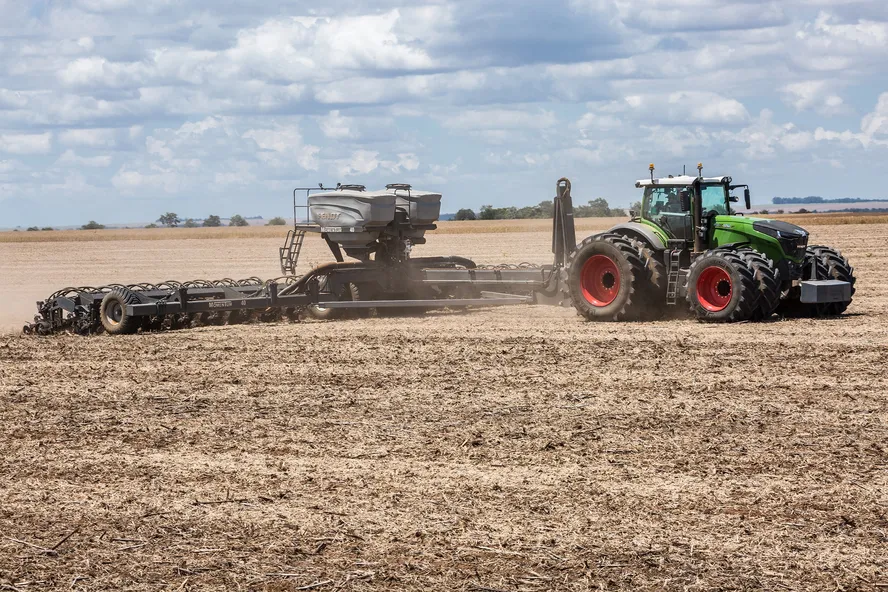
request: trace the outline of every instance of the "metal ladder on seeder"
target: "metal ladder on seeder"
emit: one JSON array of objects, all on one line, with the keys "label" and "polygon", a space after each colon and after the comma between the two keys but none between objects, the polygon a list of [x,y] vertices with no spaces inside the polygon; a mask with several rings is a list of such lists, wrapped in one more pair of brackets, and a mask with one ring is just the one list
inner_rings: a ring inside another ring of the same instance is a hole
[{"label": "metal ladder on seeder", "polygon": [[284,275],[296,275],[296,269],[303,244],[305,236],[305,230],[297,229],[291,229],[288,232],[283,246],[279,248],[281,270]]}]

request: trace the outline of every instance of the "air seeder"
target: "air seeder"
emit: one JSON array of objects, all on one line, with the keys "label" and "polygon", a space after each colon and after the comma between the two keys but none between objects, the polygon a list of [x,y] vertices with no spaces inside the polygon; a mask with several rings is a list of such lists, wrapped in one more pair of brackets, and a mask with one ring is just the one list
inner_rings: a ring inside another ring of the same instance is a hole
[{"label": "air seeder", "polygon": [[[335,188],[298,188],[293,192],[294,224],[279,252],[283,276],[266,282],[259,279],[179,282],[61,289],[39,304],[35,321],[24,328],[25,333],[47,334],[67,330],[82,334],[100,333],[121,334],[213,324],[230,324],[310,317],[322,319],[378,314],[389,310],[455,308],[529,303],[574,306],[584,319],[606,321],[659,319],[670,305],[686,302],[700,321],[762,320],[774,314],[823,316],[840,314],[847,308],[854,291],[853,267],[832,248],[807,246],[808,234],[801,228],[782,222],[732,214],[733,191],[742,188],[749,208],[749,188],[733,184],[730,176],[703,178],[701,165],[697,175],[654,179],[651,165],[651,179],[635,183],[644,190],[641,212],[625,223],[576,243],[570,180],[559,179],[554,200],[552,265],[480,265],[464,257],[411,257],[412,246],[423,243],[439,217],[441,195],[396,183],[376,192],[359,185],[339,185]],[[305,237],[316,233],[328,245],[335,261],[295,275]]]}]

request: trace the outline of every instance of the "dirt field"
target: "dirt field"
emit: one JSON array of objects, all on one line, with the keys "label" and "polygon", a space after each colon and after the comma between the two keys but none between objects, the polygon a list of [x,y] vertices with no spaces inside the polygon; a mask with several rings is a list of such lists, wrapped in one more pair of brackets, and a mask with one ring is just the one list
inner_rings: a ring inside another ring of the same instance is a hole
[{"label": "dirt field", "polygon": [[[27,243],[0,243],[0,324],[7,331],[0,343],[0,590],[472,590],[476,591],[599,590],[888,590],[888,296],[883,289],[888,225],[812,226],[814,240],[842,248],[858,271],[858,290],[848,315],[834,320],[803,320],[722,326],[685,320],[639,324],[585,324],[569,309],[518,307],[410,318],[212,328],[115,338],[23,338],[11,333],[33,313],[33,301],[64,285],[276,274],[278,238]],[[460,254],[485,262],[547,262],[550,239],[546,232],[435,235],[417,254]],[[313,243],[306,262],[327,260]]]}]

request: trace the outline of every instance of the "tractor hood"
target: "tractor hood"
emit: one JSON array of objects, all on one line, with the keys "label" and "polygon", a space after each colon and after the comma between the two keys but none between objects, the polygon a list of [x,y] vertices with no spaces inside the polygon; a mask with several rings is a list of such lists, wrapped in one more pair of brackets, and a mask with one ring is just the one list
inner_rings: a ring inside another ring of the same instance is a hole
[{"label": "tractor hood", "polygon": [[734,216],[716,216],[715,223],[716,228],[730,229],[750,236],[757,233],[766,235],[778,241],[786,255],[795,258],[804,257],[808,239],[808,232],[801,227],[782,221],[753,217]]}]

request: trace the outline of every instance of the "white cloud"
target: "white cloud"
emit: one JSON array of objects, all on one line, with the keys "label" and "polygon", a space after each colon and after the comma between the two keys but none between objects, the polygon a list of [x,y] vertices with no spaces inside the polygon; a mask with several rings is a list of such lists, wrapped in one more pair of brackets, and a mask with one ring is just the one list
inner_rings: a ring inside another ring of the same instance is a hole
[{"label": "white cloud", "polygon": [[621,113],[633,118],[648,121],[656,121],[687,124],[712,124],[731,125],[743,123],[749,120],[749,115],[744,105],[737,100],[707,91],[677,91],[666,94],[644,94],[630,95],[601,108],[604,113]]},{"label": "white cloud", "polygon": [[61,144],[72,146],[101,147],[113,147],[116,143],[116,134],[115,130],[107,128],[95,128],[93,129],[73,129],[65,130],[59,133],[59,140]]},{"label": "white cloud", "polygon": [[446,127],[465,130],[494,130],[517,129],[544,129],[553,127],[557,120],[553,112],[540,109],[525,110],[517,109],[472,109],[447,116],[443,119],[443,123]]},{"label": "white cloud", "polygon": [[245,132],[242,137],[253,141],[261,149],[266,152],[256,155],[261,159],[275,167],[284,167],[293,162],[306,170],[318,170],[318,155],[320,148],[316,146],[304,144],[301,133],[296,125],[279,125],[274,128],[252,129]]},{"label": "white cloud", "polygon": [[320,119],[319,125],[325,136],[332,139],[340,139],[347,138],[352,133],[353,119],[340,115],[340,110],[331,110],[328,115]]},{"label": "white cloud", "polygon": [[21,161],[15,160],[0,160],[0,173],[7,173],[18,170],[24,169],[25,167]]},{"label": "white cloud", "polygon": [[45,154],[51,152],[52,142],[52,132],[48,132],[40,134],[18,134],[14,133],[6,134],[0,134],[0,152],[23,155],[34,154]]},{"label": "white cloud", "polygon": [[864,117],[861,123],[861,131],[868,137],[888,135],[888,93],[882,93],[879,98],[875,110]]},{"label": "white cloud", "polygon": [[154,155],[158,156],[164,160],[172,160],[173,156],[173,150],[167,146],[166,142],[153,137],[154,136],[149,136],[146,140],[146,147],[148,154]]},{"label": "white cloud", "polygon": [[227,162],[225,170],[215,173],[214,178],[215,184],[223,186],[234,185],[248,185],[256,181],[255,168],[255,163],[244,161]]},{"label": "white cloud", "polygon": [[420,164],[418,157],[412,153],[403,153],[398,155],[398,160],[396,166],[399,169],[403,168],[408,171],[414,171],[418,169]]},{"label": "white cloud", "polygon": [[21,109],[28,106],[28,98],[26,93],[13,91],[6,89],[0,88],[0,109]]},{"label": "white cloud", "polygon": [[814,139],[819,142],[834,142],[850,148],[861,147],[865,149],[875,147],[888,148],[888,93],[882,93],[879,98],[874,111],[863,117],[860,124],[860,132],[854,132],[850,130],[839,131],[826,129],[819,127],[814,131]]},{"label": "white cloud", "polygon": [[143,172],[122,168],[112,177],[111,182],[115,188],[125,193],[132,193],[140,189],[163,190],[169,193],[174,193],[187,185],[187,179],[184,175],[168,169],[154,169],[149,172]]},{"label": "white cloud", "polygon": [[62,154],[57,161],[57,164],[76,166],[84,166],[89,167],[102,168],[110,166],[112,159],[112,155],[100,155],[89,157],[78,156],[73,150],[69,149]]},{"label": "white cloud", "polygon": [[338,161],[338,171],[341,176],[346,177],[369,173],[375,170],[379,165],[378,156],[378,152],[365,150],[359,150],[352,153],[350,158]]},{"label": "white cloud", "polygon": [[83,175],[77,172],[73,172],[65,176],[63,183],[48,183],[41,186],[44,191],[60,192],[67,196],[74,194],[80,194],[94,188],[88,182]]},{"label": "white cloud", "polygon": [[575,124],[578,129],[584,134],[589,131],[607,132],[618,129],[624,124],[618,117],[606,114],[601,114],[593,112],[588,112],[581,117]]},{"label": "white cloud", "polygon": [[799,152],[812,146],[816,139],[815,134],[799,129],[792,123],[779,124],[774,122],[773,112],[765,108],[750,125],[736,133],[723,132],[716,135],[719,141],[729,144],[738,144],[745,145],[743,152],[745,157],[754,160],[763,159],[774,155],[780,147],[789,152]]},{"label": "white cloud", "polygon": [[150,72],[146,65],[138,63],[131,63],[111,62],[104,58],[93,56],[85,58],[79,58],[69,63],[58,75],[61,82],[66,85],[73,86],[107,87],[114,88],[138,86],[148,79]]},{"label": "white cloud", "polygon": [[405,171],[416,171],[420,164],[418,157],[412,153],[399,153],[396,160],[380,160],[378,151],[362,150],[353,151],[349,158],[336,160],[338,174],[345,178],[368,174],[378,169],[383,169],[395,173],[401,173]]},{"label": "white cloud", "polygon": [[87,10],[95,12],[115,11],[131,7],[135,4],[135,0],[76,0],[77,5]]},{"label": "white cloud", "polygon": [[848,111],[843,99],[833,92],[836,86],[834,82],[823,80],[812,80],[785,85],[782,90],[784,95],[784,101],[799,111],[814,110],[823,115],[838,115]]},{"label": "white cloud", "polygon": [[616,3],[625,22],[632,26],[648,31],[685,31],[739,29],[747,29],[780,25],[786,23],[788,18],[778,2],[748,2],[738,1],[727,3],[717,0],[623,0]]}]

